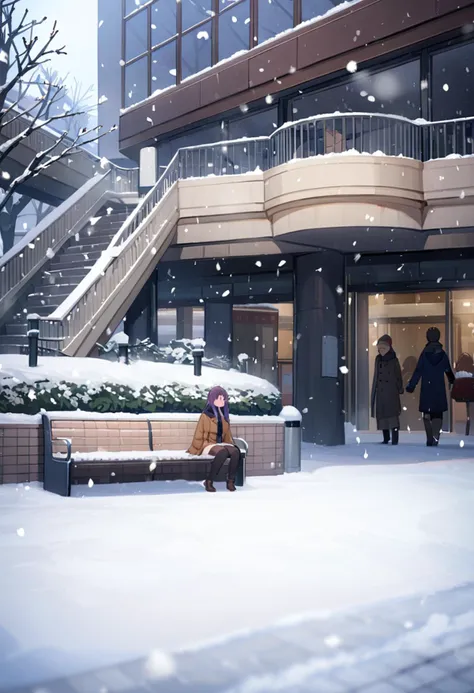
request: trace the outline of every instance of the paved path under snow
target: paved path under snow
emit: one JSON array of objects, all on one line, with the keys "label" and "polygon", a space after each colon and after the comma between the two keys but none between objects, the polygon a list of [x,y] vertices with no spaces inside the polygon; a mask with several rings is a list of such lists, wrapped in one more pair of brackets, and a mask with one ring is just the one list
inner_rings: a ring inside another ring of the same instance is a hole
[{"label": "paved path under snow", "polygon": [[17,693],[183,693],[403,693],[474,693],[474,582],[453,590],[376,604],[363,609],[340,613],[325,618],[320,615],[291,619],[264,630],[227,638],[206,647],[170,654],[155,650],[146,658],[51,682],[40,689],[33,687],[24,688]]},{"label": "paved path under snow", "polygon": [[[304,473],[272,478],[254,478],[238,493],[206,494],[198,483],[170,482],[79,489],[76,497],[66,499],[43,492],[39,486],[0,486],[0,692],[141,658],[156,649],[170,652],[243,630],[249,633],[296,614],[352,609],[389,599],[432,593],[474,580],[474,445],[468,439],[461,449],[459,437],[446,436],[438,449],[427,449],[418,434],[403,435],[399,448],[377,445],[372,435],[341,448],[326,449],[305,445]],[[63,689],[46,686],[53,693]]]}]

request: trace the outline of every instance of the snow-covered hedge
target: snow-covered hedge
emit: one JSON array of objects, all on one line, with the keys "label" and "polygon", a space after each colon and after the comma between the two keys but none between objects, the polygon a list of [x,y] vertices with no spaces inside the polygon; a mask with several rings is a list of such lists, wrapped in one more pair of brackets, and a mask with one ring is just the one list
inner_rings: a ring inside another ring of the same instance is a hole
[{"label": "snow-covered hedge", "polygon": [[203,367],[202,377],[195,377],[191,366],[162,364],[139,361],[128,366],[99,359],[41,357],[38,368],[28,368],[25,356],[2,355],[2,368],[0,372],[0,413],[12,413],[35,414],[43,409],[49,411],[75,411],[140,413],[153,412],[172,412],[197,413],[203,410],[209,389],[215,385],[220,385],[228,391],[231,412],[235,414],[263,415],[278,414],[281,407],[279,391],[265,380],[233,371],[222,371]]}]

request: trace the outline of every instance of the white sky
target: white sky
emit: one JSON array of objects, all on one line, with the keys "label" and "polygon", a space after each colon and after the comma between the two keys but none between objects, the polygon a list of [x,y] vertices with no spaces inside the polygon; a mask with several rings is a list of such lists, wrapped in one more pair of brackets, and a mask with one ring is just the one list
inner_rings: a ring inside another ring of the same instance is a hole
[{"label": "white sky", "polygon": [[53,23],[57,19],[59,32],[56,41],[57,47],[64,45],[68,55],[54,56],[51,63],[62,76],[68,74],[71,80],[75,78],[85,86],[94,85],[96,91],[97,79],[97,0],[23,0],[23,5],[28,8],[31,18],[39,19],[44,16],[49,17],[45,23],[48,32],[51,28]]}]

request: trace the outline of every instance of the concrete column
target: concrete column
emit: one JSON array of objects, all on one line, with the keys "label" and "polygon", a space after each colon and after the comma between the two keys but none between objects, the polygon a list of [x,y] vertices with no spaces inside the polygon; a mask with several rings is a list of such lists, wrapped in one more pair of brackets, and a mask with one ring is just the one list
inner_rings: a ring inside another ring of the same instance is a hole
[{"label": "concrete column", "polygon": [[356,352],[355,356],[356,372],[356,426],[358,430],[368,430],[370,425],[369,396],[369,357],[368,353],[369,341],[369,317],[368,294],[363,294],[357,293],[356,298]]},{"label": "concrete column", "polygon": [[157,180],[157,149],[154,147],[145,147],[140,149],[139,176],[139,189],[141,193],[146,192],[154,186]]},{"label": "concrete column", "polygon": [[231,360],[232,356],[232,343],[229,339],[232,335],[232,305],[227,303],[221,303],[205,302],[205,314],[204,337],[206,343],[205,354],[207,357],[220,356],[225,356]]},{"label": "concrete column", "polygon": [[295,405],[303,414],[303,440],[322,445],[339,445],[345,442],[344,432],[343,391],[345,375],[340,371],[340,367],[345,365],[343,335],[344,297],[344,257],[336,251],[322,251],[295,258]]},{"label": "concrete column", "polygon": [[193,339],[193,311],[192,307],[177,307],[177,339]]}]

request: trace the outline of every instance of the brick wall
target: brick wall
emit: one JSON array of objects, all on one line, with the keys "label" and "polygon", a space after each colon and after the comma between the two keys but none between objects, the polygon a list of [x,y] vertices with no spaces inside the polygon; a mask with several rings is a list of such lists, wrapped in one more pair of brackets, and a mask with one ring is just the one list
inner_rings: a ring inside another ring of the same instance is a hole
[{"label": "brick wall", "polygon": [[[62,419],[54,422],[53,436],[71,438],[73,451],[90,452],[97,450],[148,450],[148,428],[145,420],[135,419],[108,420],[104,418],[99,420]],[[0,483],[17,483],[43,480],[43,433],[41,424],[0,424]],[[232,423],[232,434],[248,441],[247,476],[275,475],[283,473],[284,427],[283,422],[260,423],[257,418],[254,423]],[[196,419],[188,421],[167,419],[163,420],[152,420],[153,442],[154,449],[185,450],[191,443],[196,424]],[[179,479],[180,466],[171,462],[162,466],[154,478],[164,478],[167,474]],[[64,444],[58,443],[53,446],[54,453],[66,452]],[[191,471],[207,463],[195,462]]]},{"label": "brick wall", "polygon": [[15,424],[0,424],[0,483],[17,483],[37,481],[43,481],[43,441],[42,426],[38,424],[31,425]]}]

